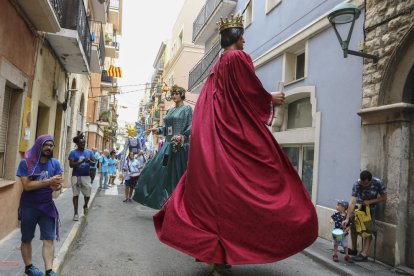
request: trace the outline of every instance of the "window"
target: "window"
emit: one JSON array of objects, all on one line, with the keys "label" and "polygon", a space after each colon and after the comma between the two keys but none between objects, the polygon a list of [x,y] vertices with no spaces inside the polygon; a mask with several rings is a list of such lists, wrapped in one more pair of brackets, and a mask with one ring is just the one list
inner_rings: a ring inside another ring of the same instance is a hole
[{"label": "window", "polygon": [[296,81],[298,79],[304,78],[305,74],[305,53],[301,53],[301,54],[296,55],[296,64],[295,77]]},{"label": "window", "polygon": [[109,110],[109,96],[101,96],[100,99],[100,104],[99,111],[100,113],[104,111]]},{"label": "window", "polygon": [[306,50],[302,48],[298,51],[291,53],[289,52],[285,53],[284,58],[284,82],[287,83],[293,82],[297,80],[300,80],[306,77],[306,65],[307,61]]},{"label": "window", "polygon": [[303,183],[310,196],[312,195],[313,170],[314,160],[314,145],[299,145],[297,146],[292,146],[282,147],[287,156],[294,167],[297,171],[302,180]]},{"label": "window", "polygon": [[1,112],[2,112],[2,119],[0,122],[0,178],[4,178],[4,172],[5,162],[6,152],[7,138],[9,121],[10,105],[11,97],[12,93],[12,89],[7,86],[6,87],[4,96],[4,100]]},{"label": "window", "polygon": [[271,12],[274,8],[280,4],[282,0],[266,0],[265,13],[267,14]]},{"label": "window", "polygon": [[293,102],[288,105],[288,116],[287,129],[294,129],[299,128],[312,127],[312,107],[309,96],[308,98],[299,99],[299,100]]},{"label": "window", "polygon": [[251,25],[251,24],[253,21],[253,0],[249,0],[251,1],[248,1],[245,7],[244,19],[245,27],[246,28]]}]

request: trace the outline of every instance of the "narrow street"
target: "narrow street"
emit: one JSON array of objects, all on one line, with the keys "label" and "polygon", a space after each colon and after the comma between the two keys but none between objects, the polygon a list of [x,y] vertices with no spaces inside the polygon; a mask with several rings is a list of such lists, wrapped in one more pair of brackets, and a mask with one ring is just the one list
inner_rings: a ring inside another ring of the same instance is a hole
[{"label": "narrow street", "polygon": [[[93,206],[88,215],[88,221],[84,230],[72,249],[61,273],[62,276],[83,275],[177,275],[210,275],[209,266],[203,263],[197,263],[190,257],[159,242],[155,234],[152,222],[152,217],[155,211],[142,206],[136,203],[123,203],[124,186],[117,186],[105,191],[99,192],[96,197]],[[298,254],[290,258],[275,264],[235,266],[232,270],[234,275],[316,275],[320,276],[336,274],[302,254]]]}]

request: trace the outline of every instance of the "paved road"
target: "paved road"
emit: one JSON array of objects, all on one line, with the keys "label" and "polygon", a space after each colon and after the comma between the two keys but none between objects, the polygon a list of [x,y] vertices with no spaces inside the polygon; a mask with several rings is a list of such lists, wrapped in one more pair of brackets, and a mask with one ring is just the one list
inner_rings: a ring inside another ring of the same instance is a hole
[{"label": "paved road", "polygon": [[[154,211],[135,203],[123,203],[123,185],[103,192],[99,192],[91,209],[88,216],[88,222],[82,234],[76,243],[60,275],[68,276],[79,275],[142,275],[149,276],[156,275],[171,276],[175,275],[184,276],[206,276],[210,274],[210,270],[206,264],[196,262],[190,257],[159,242],[155,234],[152,222]],[[276,264],[233,266],[232,273],[236,276],[258,275],[262,276],[273,275],[305,275],[330,276],[336,274],[302,254],[298,254]]]}]

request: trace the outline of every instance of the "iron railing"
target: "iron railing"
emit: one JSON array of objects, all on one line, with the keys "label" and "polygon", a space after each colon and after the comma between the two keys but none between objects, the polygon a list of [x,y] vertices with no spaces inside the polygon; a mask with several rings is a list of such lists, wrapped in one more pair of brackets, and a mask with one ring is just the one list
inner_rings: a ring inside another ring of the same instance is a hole
[{"label": "iron railing", "polygon": [[109,76],[108,75],[108,71],[106,70],[102,70],[101,76],[101,80],[102,82],[111,83],[113,82],[113,77]]},{"label": "iron railing", "polygon": [[62,23],[61,27],[68,29],[77,30],[88,64],[90,64],[91,52],[91,47],[92,43],[91,39],[91,35],[88,22],[87,15],[84,4],[83,0],[62,0],[63,4],[63,16]]},{"label": "iron railing", "polygon": [[110,5],[109,3],[110,9],[112,9],[119,10],[120,4],[120,0],[110,0]]},{"label": "iron railing", "polygon": [[[209,21],[211,16],[212,16],[219,6],[224,0],[207,0],[206,4],[203,7],[199,13],[197,17],[193,23],[193,33],[192,38],[194,42],[195,40]],[[216,22],[212,22],[209,24],[216,24]],[[232,1],[237,2],[237,0]]]},{"label": "iron railing", "polygon": [[63,0],[49,0],[49,1],[51,5],[54,10],[56,16],[58,20],[60,25],[62,26],[63,20]]},{"label": "iron railing", "polygon": [[190,72],[189,75],[189,79],[188,90],[191,90],[190,91],[207,77],[218,58],[221,48],[220,43],[218,43],[206,53],[202,59],[196,64]]},{"label": "iron railing", "polygon": [[91,33],[92,43],[97,46],[99,55],[100,65],[102,69],[104,65],[105,53],[105,46],[104,37],[103,33],[102,22],[98,21],[90,21],[90,25]]}]

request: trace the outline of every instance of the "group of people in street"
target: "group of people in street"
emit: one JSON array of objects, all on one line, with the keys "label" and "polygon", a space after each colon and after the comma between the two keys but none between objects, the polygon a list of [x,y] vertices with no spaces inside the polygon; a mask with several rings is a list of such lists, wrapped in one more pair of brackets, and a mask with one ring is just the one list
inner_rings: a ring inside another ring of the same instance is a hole
[{"label": "group of people in street", "polygon": [[[202,90],[193,113],[192,108],[184,104],[186,89],[175,85],[171,89],[171,98],[175,104],[167,113],[163,125],[148,131],[165,136],[165,142],[153,158],[147,161],[142,151],[130,152],[122,166],[125,184],[125,202],[135,201],[160,211],[154,216],[155,230],[160,241],[200,261],[213,265],[212,275],[225,275],[230,273],[231,265],[269,263],[281,260],[301,251],[313,243],[318,235],[318,223],[315,208],[298,174],[266,125],[271,125],[275,115],[275,108],[285,102],[284,92],[267,92],[256,75],[251,58],[243,51],[244,33],[242,16],[233,16],[220,22],[219,28],[223,52],[212,69]],[[52,275],[53,246],[59,215],[52,199],[52,192],[61,189],[63,178],[59,162],[52,157],[54,142],[51,136],[44,135],[39,137],[21,162],[17,174],[21,178],[24,189],[21,200],[22,238],[22,254],[28,275],[41,275],[40,270],[33,266],[31,259],[30,243],[33,238],[35,226],[39,223],[44,249],[46,275]],[[71,179],[73,194],[74,220],[78,219],[78,204],[80,192],[84,197],[83,212],[87,215],[91,186],[97,171],[100,175],[100,188],[105,189],[114,182],[115,171],[118,166],[116,152],[105,150],[101,156],[94,150],[85,149],[85,139],[78,135],[73,141],[77,146],[68,157],[72,171]],[[336,228],[348,228],[356,203],[369,206],[375,218],[375,206],[386,199],[385,187],[379,180],[363,172],[353,189],[349,207],[346,201],[338,202],[336,214],[332,217]],[[366,260],[369,247],[369,238],[364,238],[364,249],[354,260]],[[348,253],[346,242],[335,244],[334,262],[337,257],[337,246],[342,245]]]}]

